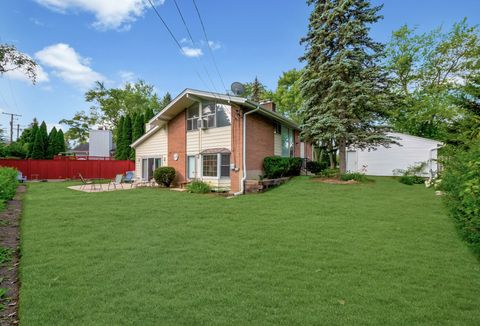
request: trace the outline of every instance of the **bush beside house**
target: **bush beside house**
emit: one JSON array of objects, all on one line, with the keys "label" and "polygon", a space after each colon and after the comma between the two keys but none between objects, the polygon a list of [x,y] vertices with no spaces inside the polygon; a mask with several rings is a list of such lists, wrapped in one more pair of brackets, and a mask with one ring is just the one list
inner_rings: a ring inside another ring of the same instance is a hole
[{"label": "bush beside house", "polygon": [[172,167],[158,167],[154,172],[154,178],[157,184],[162,185],[168,188],[173,182],[175,178],[176,174],[175,169]]},{"label": "bush beside house", "polygon": [[12,199],[15,195],[18,184],[17,176],[18,172],[12,168],[0,168],[0,207],[4,206],[4,202]]},{"label": "bush beside house", "polygon": [[264,178],[271,179],[279,178],[284,177],[296,176],[300,175],[302,164],[302,159],[297,157],[288,157],[272,156],[270,157],[265,157],[263,162]]}]

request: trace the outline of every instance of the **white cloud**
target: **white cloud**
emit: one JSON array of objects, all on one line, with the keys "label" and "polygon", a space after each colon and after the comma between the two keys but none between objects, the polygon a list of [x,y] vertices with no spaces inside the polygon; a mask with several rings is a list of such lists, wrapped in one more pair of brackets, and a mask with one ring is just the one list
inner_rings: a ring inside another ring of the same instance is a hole
[{"label": "white cloud", "polygon": [[221,48],[221,43],[217,41],[209,41],[208,43],[210,48],[213,50],[217,50]]},{"label": "white cloud", "polygon": [[[32,80],[28,78],[24,71],[21,69],[14,69],[16,70],[11,70],[5,73],[5,76],[10,79],[23,81],[31,84]],[[41,65],[37,64],[36,69],[36,82],[39,83],[48,82],[49,80],[48,73],[46,72],[45,71]]]},{"label": "white cloud", "polygon": [[186,46],[185,46],[183,47],[182,48],[182,54],[188,57],[199,57],[203,55],[203,53],[202,49],[198,48],[194,48]]},{"label": "white cloud", "polygon": [[71,47],[67,44],[59,43],[47,47],[35,53],[35,56],[42,64],[51,68],[55,75],[72,84],[85,88],[89,87],[96,81],[104,81],[106,77],[95,71],[90,67],[91,61],[89,58],[83,58]]},{"label": "white cloud", "polygon": [[[130,29],[131,25],[138,17],[142,16],[144,12],[149,5],[148,1],[142,0],[36,0],[36,2],[52,10],[63,13],[83,11],[93,13],[96,20],[93,24],[94,27],[103,30],[109,29],[126,30]],[[160,5],[164,3],[164,0],[157,0],[153,3]]]}]

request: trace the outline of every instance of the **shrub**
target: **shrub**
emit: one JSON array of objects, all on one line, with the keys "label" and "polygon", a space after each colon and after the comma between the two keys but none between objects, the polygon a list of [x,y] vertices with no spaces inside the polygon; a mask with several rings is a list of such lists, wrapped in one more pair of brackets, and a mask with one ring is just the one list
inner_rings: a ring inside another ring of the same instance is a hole
[{"label": "shrub", "polygon": [[407,185],[422,184],[426,183],[425,182],[425,179],[422,177],[414,175],[403,175],[399,177],[399,182]]},{"label": "shrub", "polygon": [[469,149],[456,150],[447,154],[447,158],[443,163],[444,171],[441,175],[441,183],[439,187],[445,194],[444,201],[452,217],[455,219],[457,226],[465,240],[470,244],[477,253],[480,253],[480,141],[477,141],[471,145]]},{"label": "shrub", "polygon": [[187,185],[187,188],[188,192],[193,193],[210,193],[211,191],[211,189],[208,183],[201,181],[193,181]]},{"label": "shrub", "polygon": [[335,178],[339,176],[340,174],[340,173],[339,169],[335,168],[330,168],[323,170],[320,174],[321,176],[331,178]]},{"label": "shrub", "polygon": [[286,177],[300,175],[302,164],[302,159],[295,157],[292,158],[288,157],[273,156],[269,157],[266,157],[263,162],[264,176],[266,178],[272,179],[275,178]]},{"label": "shrub", "polygon": [[308,171],[315,174],[320,173],[321,171],[326,169],[326,164],[323,162],[311,161],[307,161],[306,166],[307,171]]},{"label": "shrub", "polygon": [[12,168],[0,168],[0,202],[2,202],[13,199],[14,195],[15,195],[18,184],[17,176],[18,174],[17,170]]},{"label": "shrub", "polygon": [[157,183],[162,185],[166,187],[170,187],[170,186],[174,180],[176,175],[176,170],[172,167],[158,167],[154,172],[154,178]]},{"label": "shrub", "polygon": [[358,182],[367,182],[368,180],[368,179],[365,174],[360,173],[356,172],[353,172],[351,173],[348,172],[340,175],[340,180],[345,181],[354,180]]}]

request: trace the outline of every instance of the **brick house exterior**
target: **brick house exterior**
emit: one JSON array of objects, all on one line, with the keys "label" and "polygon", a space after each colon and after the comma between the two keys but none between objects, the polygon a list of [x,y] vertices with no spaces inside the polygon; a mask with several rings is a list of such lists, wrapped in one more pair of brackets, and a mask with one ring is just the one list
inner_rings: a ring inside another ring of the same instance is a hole
[{"label": "brick house exterior", "polygon": [[131,145],[136,151],[136,177],[144,179],[151,179],[155,168],[162,166],[173,166],[177,173],[176,184],[195,179],[199,179],[209,183],[212,187],[237,193],[244,191],[244,181],[258,179],[262,173],[263,159],[268,156],[278,155],[283,156],[293,156],[313,159],[313,146],[300,141],[299,128],[295,123],[275,111],[275,106],[272,102],[256,103],[245,98],[195,90],[186,89],[167,106],[147,123],[145,134]]}]

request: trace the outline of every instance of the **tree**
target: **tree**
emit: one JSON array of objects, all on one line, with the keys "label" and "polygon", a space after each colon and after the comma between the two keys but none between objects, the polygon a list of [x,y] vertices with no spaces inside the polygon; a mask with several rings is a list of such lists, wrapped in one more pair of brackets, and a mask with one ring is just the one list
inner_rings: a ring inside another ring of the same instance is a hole
[{"label": "tree", "polygon": [[46,152],[48,145],[48,137],[47,128],[45,122],[42,122],[37,132],[36,133],[31,156],[32,159],[45,159],[46,157]]},{"label": "tree", "polygon": [[89,116],[83,111],[78,111],[72,119],[63,119],[58,122],[60,123],[69,126],[68,130],[65,134],[67,140],[76,142],[81,143],[87,143],[89,135],[89,130],[95,125],[96,119]]},{"label": "tree", "polygon": [[300,60],[307,62],[300,86],[302,96],[305,100],[300,113],[302,117],[302,136],[308,141],[316,143],[333,140],[338,145],[340,172],[346,172],[346,148],[351,145],[361,148],[370,148],[391,143],[391,139],[385,135],[385,130],[379,123],[384,120],[386,96],[386,78],[379,64],[383,51],[383,45],[370,39],[368,25],[376,22],[382,17],[377,14],[382,6],[371,7],[367,0],[353,0],[349,1],[335,0],[328,1],[320,0],[307,0],[308,5],[315,5],[310,17],[307,36],[302,39],[301,43],[306,45],[306,53]]},{"label": "tree", "polygon": [[119,120],[117,129],[116,130],[116,144],[115,159],[120,160],[124,159],[124,147],[125,149],[124,142],[125,144],[124,137],[124,133],[123,129],[124,127],[125,119],[122,115]]},{"label": "tree", "polygon": [[266,86],[259,81],[257,77],[255,77],[254,81],[250,83],[244,83],[245,91],[244,95],[243,96],[248,98],[252,100],[252,101],[259,102],[263,100],[272,100],[273,96],[272,92],[268,90],[267,90]]},{"label": "tree", "polygon": [[132,142],[132,122],[131,118],[128,114],[125,118],[123,128],[123,134],[122,138],[123,142],[122,141],[123,150],[123,154],[122,159],[126,160],[130,158],[132,149],[130,145]]},{"label": "tree", "polygon": [[55,141],[55,146],[54,144],[56,154],[62,153],[66,152],[66,143],[63,131],[62,130],[60,128],[56,134]]},{"label": "tree", "polygon": [[[27,146],[27,157],[31,158],[32,156],[35,139],[39,129],[38,125],[38,121],[35,117],[34,119],[30,126],[30,132],[24,131],[25,134],[26,132],[26,136],[22,139],[25,139]],[[22,135],[21,140],[23,136],[23,132]]]},{"label": "tree", "polygon": [[46,158],[51,159],[52,159],[54,155],[57,155],[58,153],[56,150],[55,143],[56,141],[57,131],[56,127],[53,127],[50,132],[48,136],[48,144],[47,149]]},{"label": "tree", "polygon": [[454,24],[450,31],[443,33],[441,28],[437,28],[433,31],[421,34],[405,25],[393,33],[386,50],[387,56],[386,65],[391,81],[390,87],[397,97],[395,108],[391,113],[390,122],[395,129],[414,135],[443,140],[447,140],[450,135],[449,130],[453,127],[458,126],[457,122],[462,119],[463,112],[451,98],[452,91],[464,84],[467,76],[479,71],[480,65],[479,57],[480,51],[479,30],[477,26],[470,27],[465,19]]},{"label": "tree", "polygon": [[132,142],[137,140],[139,138],[144,134],[144,118],[143,114],[136,114],[133,120],[132,140]]},{"label": "tree", "polygon": [[140,80],[133,84],[129,83],[125,84],[124,88],[106,88],[103,83],[97,82],[96,86],[85,93],[85,100],[94,104],[91,108],[91,117],[95,119],[96,123],[109,129],[114,129],[118,127],[118,121],[120,116],[130,115],[134,113],[144,113],[146,109],[151,109],[154,113],[160,110],[161,104],[157,96],[154,91],[154,87]]},{"label": "tree", "polygon": [[35,84],[37,75],[37,65],[35,61],[25,54],[19,51],[12,45],[4,44],[0,44],[0,76],[10,71],[19,70],[24,74]]},{"label": "tree", "polygon": [[155,116],[155,115],[152,109],[151,108],[147,108],[144,115],[144,123],[146,123]]},{"label": "tree", "polygon": [[299,124],[301,122],[301,118],[299,114],[299,111],[303,103],[303,99],[301,95],[300,88],[300,82],[302,71],[291,69],[291,70],[284,72],[280,77],[277,83],[277,87],[273,95],[273,99],[276,105],[277,111],[285,115]]},{"label": "tree", "polygon": [[172,101],[171,95],[168,91],[164,96],[160,102],[159,111],[155,113],[157,113],[164,108]]}]

